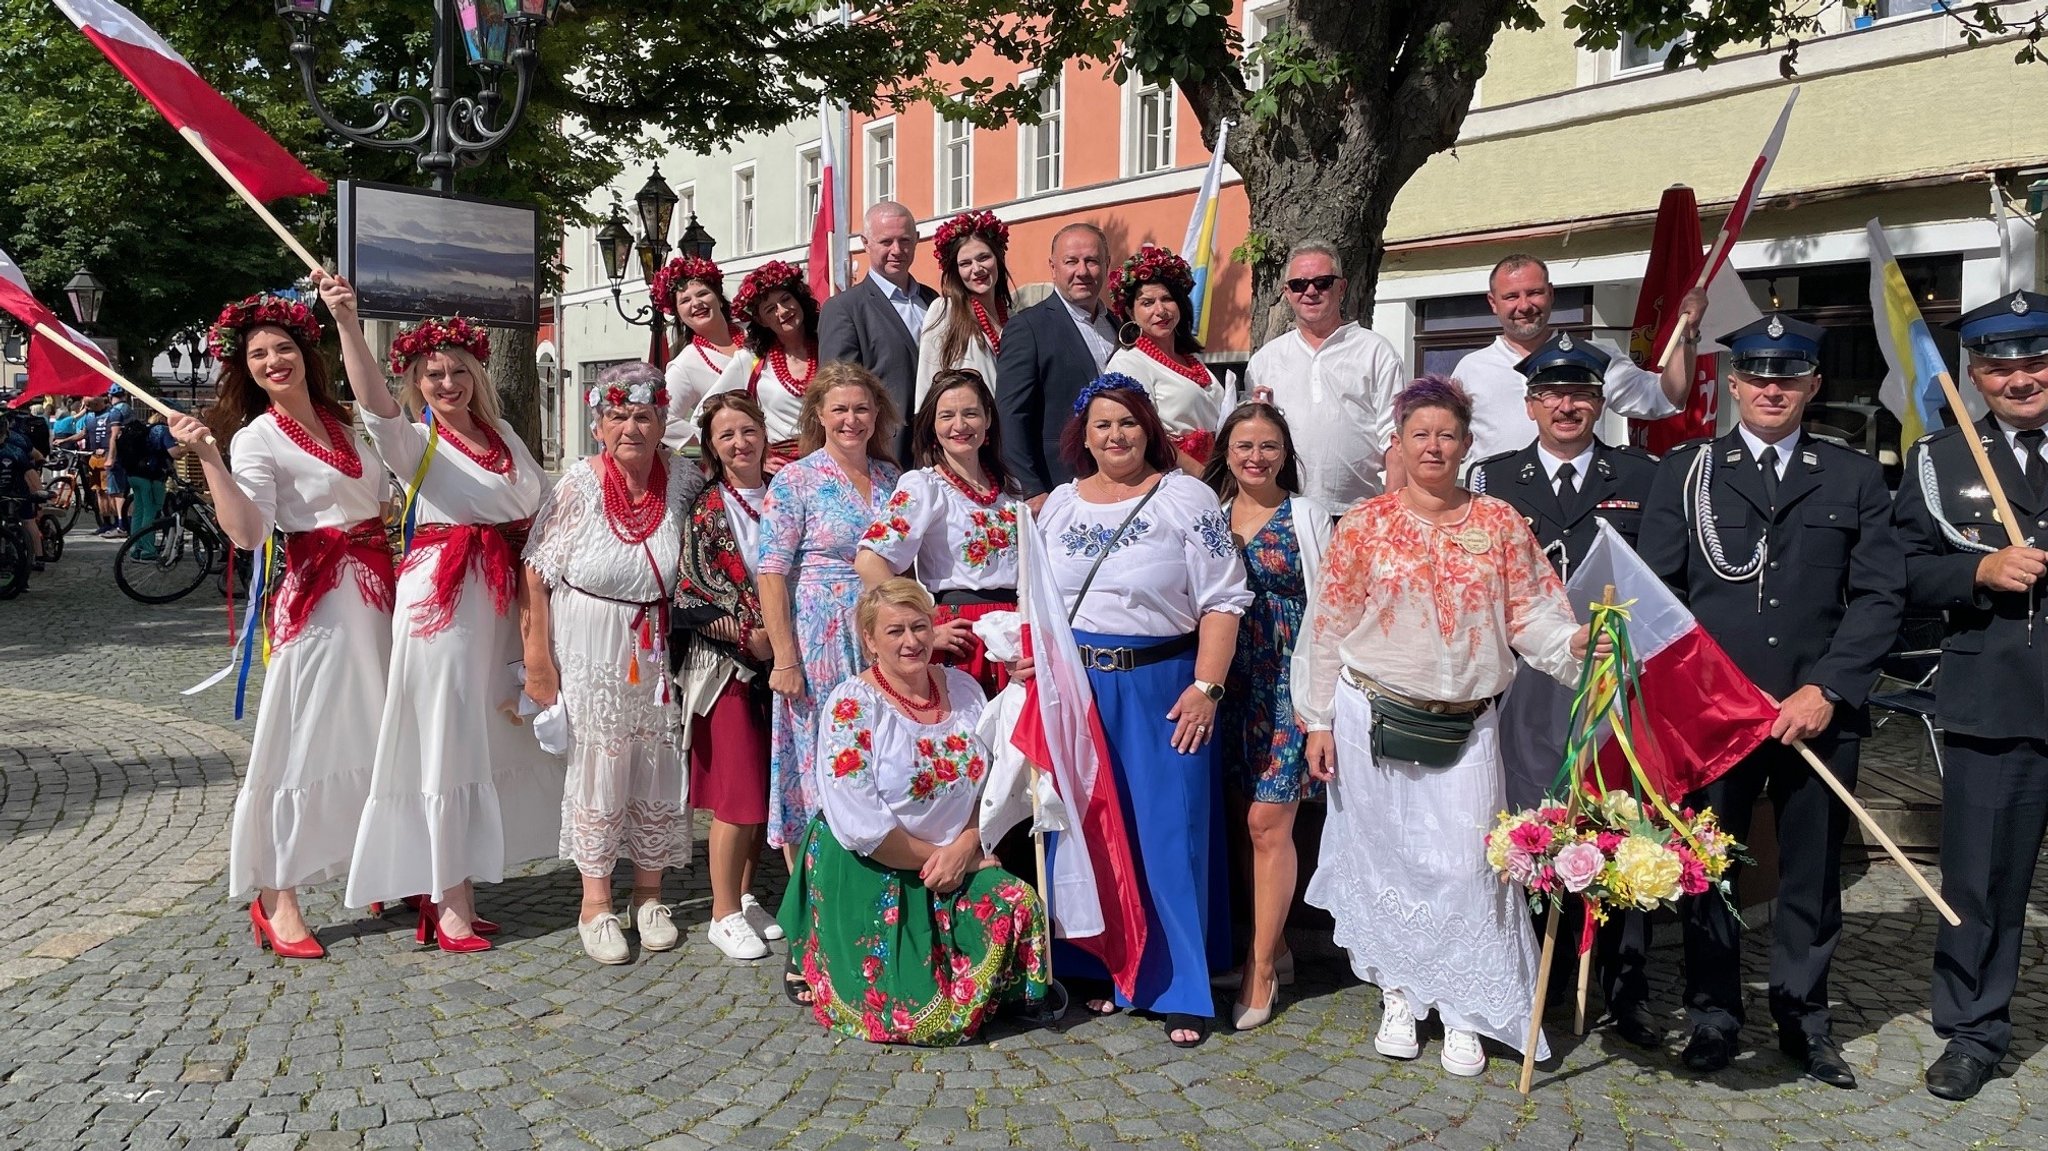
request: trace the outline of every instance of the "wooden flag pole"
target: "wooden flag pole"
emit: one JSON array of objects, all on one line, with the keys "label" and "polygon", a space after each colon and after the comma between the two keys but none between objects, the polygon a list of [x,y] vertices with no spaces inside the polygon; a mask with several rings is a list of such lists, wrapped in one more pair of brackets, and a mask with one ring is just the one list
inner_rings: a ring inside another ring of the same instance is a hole
[{"label": "wooden flag pole", "polygon": [[[167,417],[183,413],[131,382],[99,358],[86,351],[63,333],[45,323],[37,323],[33,329],[35,334],[49,340],[129,394]],[[210,433],[206,438],[209,443],[214,442]]]},{"label": "wooden flag pole", "polygon": [[1962,921],[1918,867],[1907,858],[1892,838],[1879,827],[1869,813],[1825,763],[1803,740],[1796,740],[1792,745],[1858,821],[1866,832],[1875,839],[1901,868],[1951,926],[1961,926]]},{"label": "wooden flag pole", "polygon": [[324,267],[220,159],[209,148],[200,134],[192,128],[179,128],[179,133],[219,175],[270,228],[293,253],[300,258],[310,272],[324,272]]},{"label": "wooden flag pole", "polygon": [[[1667,366],[1681,343],[1681,334],[1686,326],[1681,312],[1674,324],[1656,360],[1656,370],[1661,373]],[[1709,278],[1708,274],[1713,265],[1711,259],[1703,264],[1694,286],[1693,291],[1704,291],[1707,286]],[[1705,317],[1703,308],[1701,316],[1695,318],[1695,323],[1702,323]]]},{"label": "wooden flag pole", "polygon": [[[1593,950],[1589,949],[1580,953],[1576,992],[1576,1002],[1574,1022],[1574,1035],[1585,1036],[1587,1024],[1589,988],[1593,961]],[[1590,915],[1592,910],[1589,904],[1585,909],[1585,914]]]}]

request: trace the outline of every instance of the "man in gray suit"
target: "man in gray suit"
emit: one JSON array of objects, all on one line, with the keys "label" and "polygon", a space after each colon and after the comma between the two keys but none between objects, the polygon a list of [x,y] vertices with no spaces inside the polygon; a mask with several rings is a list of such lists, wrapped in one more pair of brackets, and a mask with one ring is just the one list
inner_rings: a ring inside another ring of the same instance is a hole
[{"label": "man in gray suit", "polygon": [[910,270],[918,242],[915,216],[907,207],[892,200],[870,206],[865,216],[863,233],[869,273],[861,282],[824,302],[819,317],[820,362],[848,361],[860,364],[880,379],[903,417],[896,445],[897,463],[907,467],[914,463],[908,459],[918,345],[926,311],[937,293],[913,279]]}]

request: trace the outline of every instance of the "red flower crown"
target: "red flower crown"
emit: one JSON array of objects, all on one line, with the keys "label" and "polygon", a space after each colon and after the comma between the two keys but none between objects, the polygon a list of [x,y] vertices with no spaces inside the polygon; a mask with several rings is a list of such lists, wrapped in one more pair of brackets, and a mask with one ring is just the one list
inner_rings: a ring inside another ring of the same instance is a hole
[{"label": "red flower crown", "polygon": [[935,247],[950,260],[952,247],[973,236],[979,236],[999,254],[1006,253],[1010,229],[991,211],[966,211],[948,220],[938,228],[934,236]]},{"label": "red flower crown", "polygon": [[707,283],[722,295],[724,274],[716,263],[706,258],[691,256],[672,259],[658,271],[652,285],[653,302],[657,311],[664,315],[675,315],[674,295],[687,281],[698,280]]},{"label": "red flower crown", "polygon": [[402,376],[412,364],[427,354],[446,348],[460,348],[481,362],[489,360],[489,339],[488,330],[458,315],[447,320],[429,319],[401,333],[393,342],[389,351],[389,369],[394,376]]},{"label": "red flower crown", "polygon": [[802,270],[796,265],[781,260],[772,260],[748,272],[732,302],[734,310],[743,322],[752,323],[754,307],[767,292],[778,289],[785,289],[800,297],[809,298],[811,294]]},{"label": "red flower crown", "polygon": [[1148,242],[1111,275],[1109,290],[1111,312],[1120,318],[1126,318],[1131,303],[1124,298],[1127,291],[1133,299],[1140,287],[1148,283],[1162,284],[1184,295],[1192,294],[1194,283],[1193,272],[1188,262],[1169,250]]},{"label": "red flower crown", "polygon": [[244,335],[258,326],[271,325],[282,327],[302,345],[309,348],[317,346],[321,338],[321,326],[311,309],[303,303],[277,295],[260,293],[225,306],[208,332],[209,352],[216,361],[226,361],[238,352]]}]

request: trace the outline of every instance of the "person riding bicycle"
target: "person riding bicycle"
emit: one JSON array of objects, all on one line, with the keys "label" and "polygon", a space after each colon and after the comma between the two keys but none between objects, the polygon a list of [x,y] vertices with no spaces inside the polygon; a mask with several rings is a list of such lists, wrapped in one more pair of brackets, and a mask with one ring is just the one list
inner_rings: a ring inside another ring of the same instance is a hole
[{"label": "person riding bicycle", "polygon": [[34,424],[42,421],[30,413],[17,411],[10,414],[6,422],[4,435],[0,435],[0,507],[5,507],[5,514],[22,524],[29,542],[32,571],[43,570],[41,533],[36,518],[40,496],[34,480],[42,462],[41,455],[35,448]]}]

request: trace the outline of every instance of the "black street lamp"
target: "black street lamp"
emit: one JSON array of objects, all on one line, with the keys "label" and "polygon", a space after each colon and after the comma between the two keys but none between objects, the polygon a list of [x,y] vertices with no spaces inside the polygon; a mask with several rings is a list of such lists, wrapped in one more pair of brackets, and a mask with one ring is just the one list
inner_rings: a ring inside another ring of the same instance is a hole
[{"label": "black street lamp", "polygon": [[[656,164],[651,175],[634,198],[636,219],[642,229],[636,238],[616,196],[608,220],[595,234],[618,314],[630,325],[652,327],[660,323],[659,310],[650,302],[629,315],[622,304],[623,284],[631,259],[637,261],[643,281],[650,287],[672,251],[668,238],[679,199],[661,175]],[[693,212],[690,226],[705,244],[708,255],[710,239],[696,223]],[[691,243],[691,230],[685,229],[684,244]]]},{"label": "black street lamp", "polygon": [[[210,375],[211,359],[202,332],[197,329],[189,329],[173,338],[165,354],[171,365],[173,380],[196,391],[199,385],[207,381]],[[180,371],[181,365],[189,359],[191,367],[189,375]]]},{"label": "black street lamp", "polygon": [[[451,193],[456,169],[476,165],[507,139],[524,114],[539,60],[536,44],[542,28],[553,20],[560,0],[434,0],[435,16],[431,47],[432,69],[429,97],[403,94],[379,101],[373,108],[375,119],[361,126],[345,124],[331,114],[320,99],[314,67],[319,53],[313,35],[330,14],[335,0],[274,0],[275,12],[292,26],[290,53],[296,62],[313,111],[327,129],[346,141],[378,149],[411,152],[420,171],[430,174],[437,192]],[[477,96],[456,96],[458,43],[482,86]],[[509,64],[516,78],[509,110],[503,110],[502,76]]]},{"label": "black street lamp", "polygon": [[711,259],[715,246],[715,240],[699,222],[693,210],[677,245],[678,253],[685,257],[693,257],[706,260]]},{"label": "black street lamp", "polygon": [[97,323],[106,288],[86,269],[81,267],[65,285],[64,291],[69,300],[72,311],[81,328],[89,329]]}]

